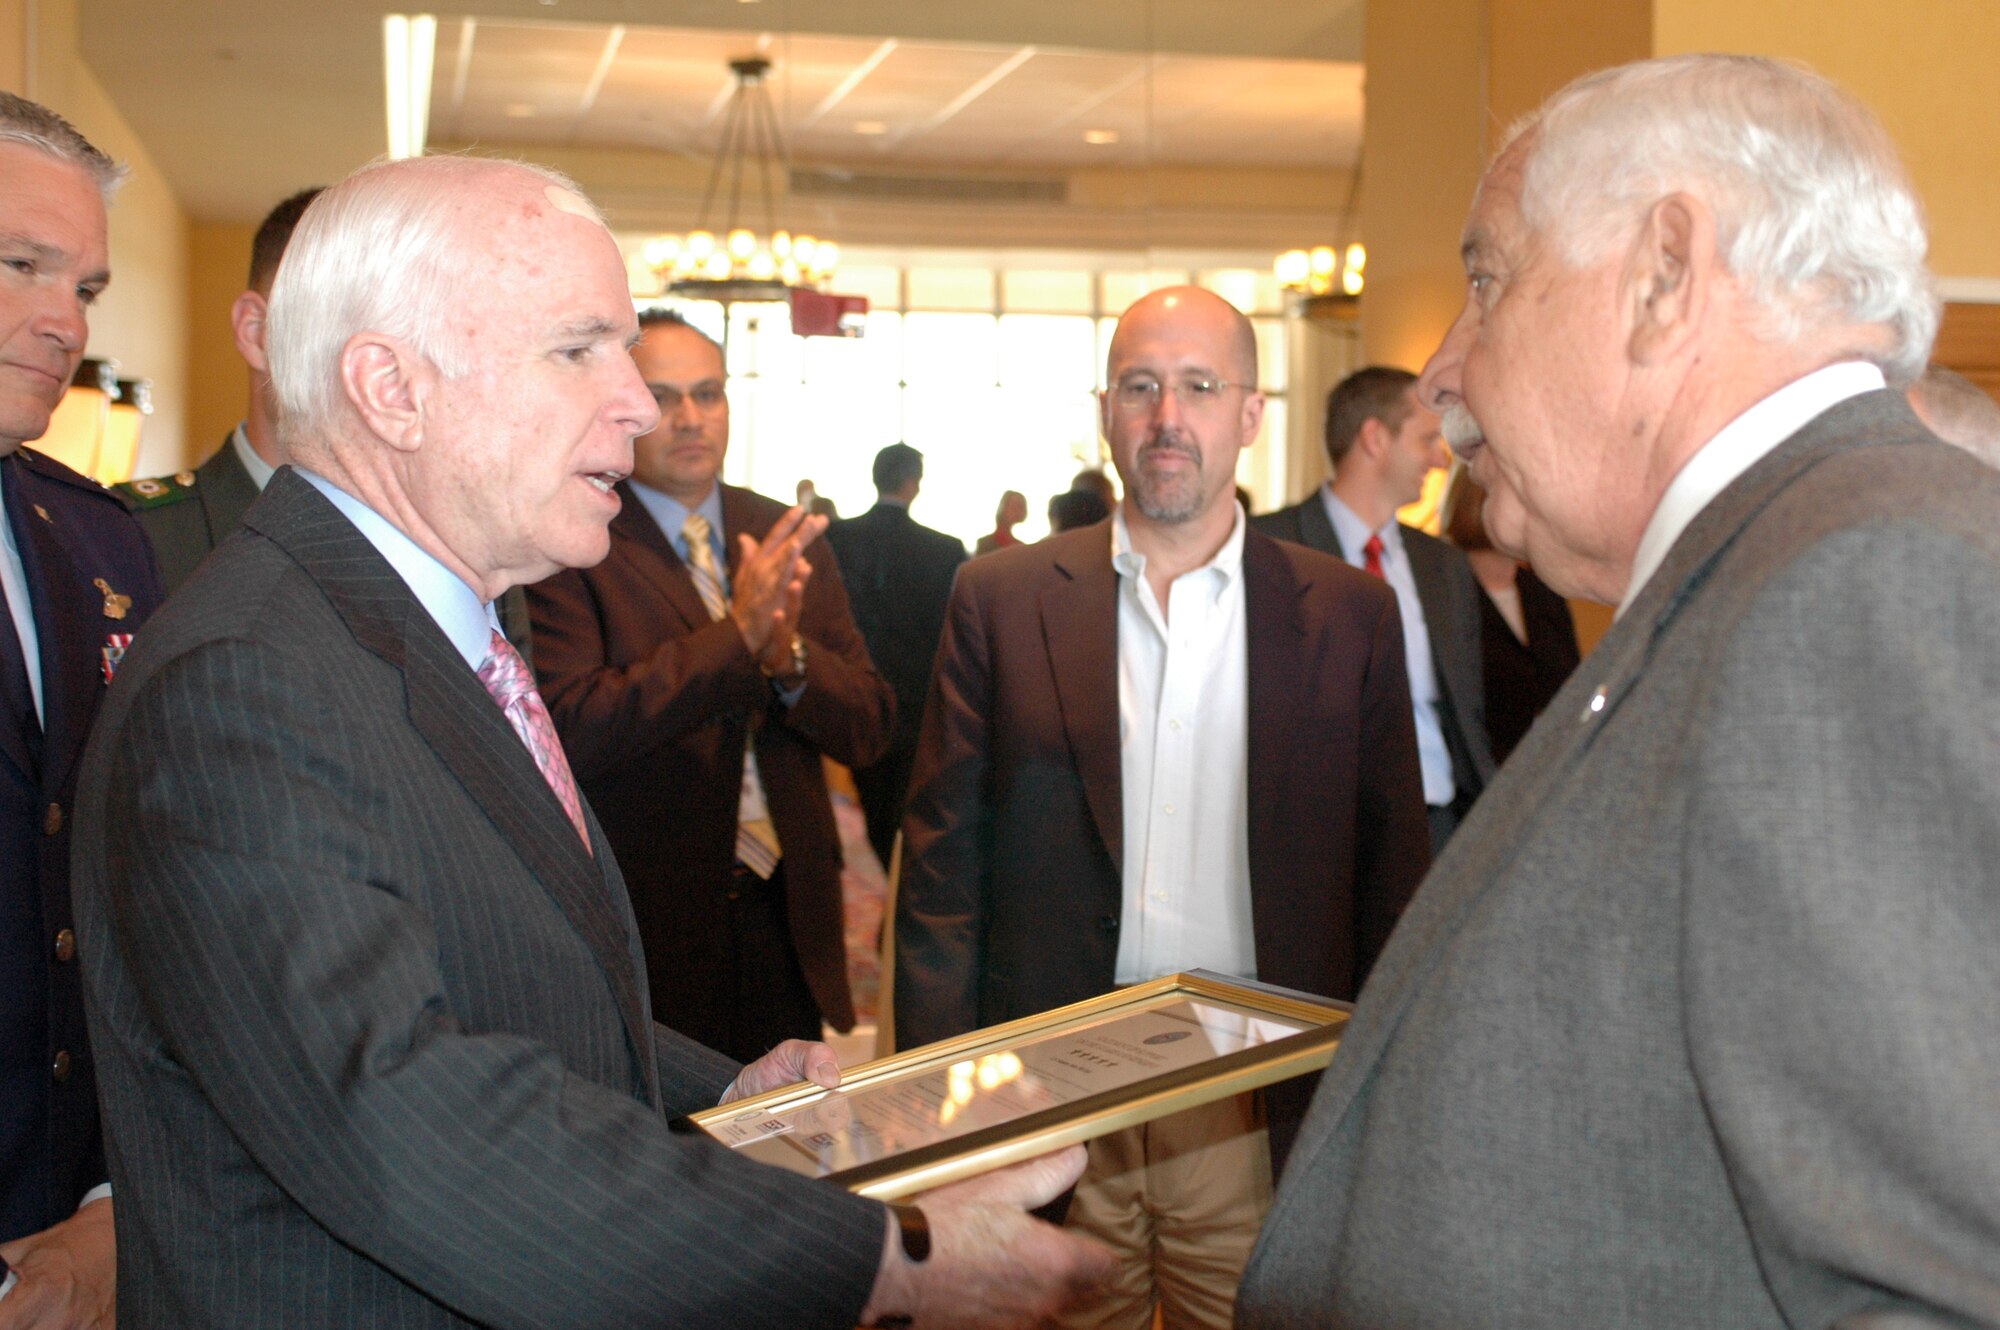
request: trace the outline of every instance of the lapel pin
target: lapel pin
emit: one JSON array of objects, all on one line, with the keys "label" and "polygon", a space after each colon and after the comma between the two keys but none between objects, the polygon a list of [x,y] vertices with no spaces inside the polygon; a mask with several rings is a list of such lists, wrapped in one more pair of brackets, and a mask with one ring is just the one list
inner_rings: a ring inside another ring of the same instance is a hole
[{"label": "lapel pin", "polygon": [[125,618],[132,604],[131,597],[114,591],[104,578],[93,578],[93,584],[104,596],[102,611],[105,617],[115,620],[121,620]]},{"label": "lapel pin", "polygon": [[46,523],[52,524],[52,519],[46,508],[37,503],[32,505],[38,516]]},{"label": "lapel pin", "polygon": [[111,683],[125,653],[134,638],[132,633],[114,633],[107,635],[102,652],[102,673],[107,686]]}]

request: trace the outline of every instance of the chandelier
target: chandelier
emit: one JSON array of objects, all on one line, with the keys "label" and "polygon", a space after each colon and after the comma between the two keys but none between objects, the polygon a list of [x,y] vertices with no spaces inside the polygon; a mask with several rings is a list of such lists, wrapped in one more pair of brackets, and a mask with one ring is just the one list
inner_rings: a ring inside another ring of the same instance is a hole
[{"label": "chandelier", "polygon": [[[772,62],[762,57],[745,57],[728,62],[737,82],[725,110],[720,143],[712,165],[696,228],[686,234],[661,235],[647,242],[641,254],[668,294],[722,302],[791,300],[800,288],[817,292],[830,280],[839,258],[838,246],[832,241],[777,228],[772,175],[785,168],[788,158],[765,79]],[[745,196],[746,176],[753,176],[763,230],[742,226],[740,218],[751,202]]]},{"label": "chandelier", "polygon": [[[1296,311],[1307,317],[1352,322],[1358,318],[1359,300],[1365,287],[1366,247],[1356,241],[1341,245],[1322,244],[1309,249],[1293,249],[1277,255],[1273,265],[1274,277],[1291,298]],[[1357,204],[1363,176],[1362,162],[1356,159],[1337,231],[1353,235],[1357,214]]]},{"label": "chandelier", "polygon": [[1286,291],[1308,299],[1327,297],[1354,300],[1362,294],[1365,284],[1366,249],[1363,244],[1354,241],[1341,248],[1324,244],[1310,249],[1296,249],[1280,254],[1274,262],[1274,275]]}]

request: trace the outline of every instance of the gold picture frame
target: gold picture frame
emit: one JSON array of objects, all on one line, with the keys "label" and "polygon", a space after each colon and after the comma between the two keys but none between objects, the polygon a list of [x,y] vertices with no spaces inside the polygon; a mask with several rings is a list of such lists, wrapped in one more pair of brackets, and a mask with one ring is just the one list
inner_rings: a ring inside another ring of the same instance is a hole
[{"label": "gold picture frame", "polygon": [[1350,1013],[1347,1004],[1202,971],[1168,975],[1075,1004],[852,1067],[836,1091],[800,1083],[695,1114],[675,1125],[701,1130],[756,1159],[833,1182],[875,1199],[897,1199],[1222,1098],[1326,1068]]}]

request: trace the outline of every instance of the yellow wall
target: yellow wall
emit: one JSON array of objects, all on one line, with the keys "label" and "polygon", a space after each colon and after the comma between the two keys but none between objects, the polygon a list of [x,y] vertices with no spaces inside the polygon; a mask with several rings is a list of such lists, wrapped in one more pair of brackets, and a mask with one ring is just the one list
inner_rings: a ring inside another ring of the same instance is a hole
[{"label": "yellow wall", "polygon": [[1366,6],[1367,99],[1362,170],[1361,231],[1370,249],[1362,321],[1364,360],[1419,369],[1457,310],[1464,282],[1458,255],[1458,233],[1485,157],[1485,0],[1403,0]]},{"label": "yellow wall", "polygon": [[41,0],[35,9],[33,50],[28,48],[24,23],[0,29],[0,67],[11,57],[24,72],[18,88],[64,115],[100,148],[132,168],[109,213],[113,281],[91,316],[90,355],[117,360],[125,377],[152,379],[154,412],[145,425],[138,465],[140,475],[176,469],[186,461],[187,356],[186,327],[187,218],[142,143],[77,53],[77,6],[74,0]]},{"label": "yellow wall", "polygon": [[1463,273],[1458,254],[1458,234],[1492,145],[1513,121],[1533,109],[1550,92],[1590,69],[1645,56],[1653,25],[1652,0],[1405,0],[1368,5],[1366,30],[1367,100],[1364,140],[1363,237],[1369,247],[1369,283],[1363,311],[1364,350],[1368,361],[1421,368],[1463,301]]},{"label": "yellow wall", "polygon": [[231,304],[245,286],[252,243],[257,229],[254,225],[197,223],[190,227],[188,237],[188,318],[186,334],[190,360],[187,424],[193,456],[205,457],[244,415],[248,390],[248,370],[235,349],[229,318]]},{"label": "yellow wall", "polygon": [[1933,271],[1944,277],[1997,277],[2000,271],[2000,117],[1995,110],[1995,70],[2000,67],[2000,5],[1991,0],[1908,0],[1892,8],[1866,0],[1657,0],[1653,45],[1658,54],[1717,51],[1774,55],[1803,61],[1855,93],[1880,116],[1896,139],[1931,217]]}]

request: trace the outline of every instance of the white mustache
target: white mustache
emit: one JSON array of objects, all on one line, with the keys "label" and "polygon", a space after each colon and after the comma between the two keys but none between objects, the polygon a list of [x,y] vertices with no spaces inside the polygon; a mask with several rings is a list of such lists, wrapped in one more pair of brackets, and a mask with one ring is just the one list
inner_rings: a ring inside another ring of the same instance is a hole
[{"label": "white mustache", "polygon": [[1442,431],[1446,441],[1455,452],[1462,452],[1463,448],[1483,442],[1483,432],[1467,407],[1461,402],[1451,404],[1444,413],[1442,420]]}]

